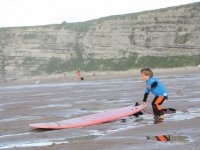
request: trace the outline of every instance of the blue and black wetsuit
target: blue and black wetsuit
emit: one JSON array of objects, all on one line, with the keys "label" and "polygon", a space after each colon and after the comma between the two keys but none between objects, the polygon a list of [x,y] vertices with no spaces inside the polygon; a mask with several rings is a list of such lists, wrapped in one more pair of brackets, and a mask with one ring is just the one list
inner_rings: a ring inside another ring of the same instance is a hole
[{"label": "blue and black wetsuit", "polygon": [[[147,98],[150,92],[152,92],[155,96],[154,100],[152,101],[152,105],[153,111],[155,116],[158,116],[163,115],[162,109],[160,105],[162,104],[167,97],[168,96],[167,92],[165,88],[159,81],[159,80],[154,77],[150,77],[146,82],[146,87],[144,96],[143,101],[144,102],[148,101],[147,100]],[[150,86],[151,88],[148,87]]]}]

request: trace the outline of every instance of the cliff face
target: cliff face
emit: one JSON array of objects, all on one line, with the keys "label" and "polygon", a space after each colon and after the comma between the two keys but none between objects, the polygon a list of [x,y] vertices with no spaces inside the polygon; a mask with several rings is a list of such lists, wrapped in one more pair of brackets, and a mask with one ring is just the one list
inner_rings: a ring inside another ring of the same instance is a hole
[{"label": "cliff face", "polygon": [[39,74],[61,72],[74,70],[79,68],[86,71],[95,70],[105,70],[109,69],[114,70],[122,70],[149,65],[153,67],[170,67],[186,65],[195,65],[200,63],[200,3],[194,3],[194,4],[164,9],[139,13],[108,17],[81,23],[77,23],[71,24],[65,23],[58,25],[54,25],[30,27],[8,28],[0,28],[0,80],[17,79],[23,77],[28,77]]},{"label": "cliff face", "polygon": [[143,55],[163,56],[186,55],[195,55],[200,53],[199,49],[200,47],[200,23],[199,25],[200,17],[200,5],[197,6],[193,5],[189,7],[181,7],[169,9],[160,10],[156,11],[143,13],[131,16],[125,16],[120,19],[113,19],[105,21],[99,24],[93,25],[83,38],[82,43],[85,47],[84,55],[94,54],[96,58],[114,57],[121,58],[123,55],[123,53],[129,54],[133,52]]}]

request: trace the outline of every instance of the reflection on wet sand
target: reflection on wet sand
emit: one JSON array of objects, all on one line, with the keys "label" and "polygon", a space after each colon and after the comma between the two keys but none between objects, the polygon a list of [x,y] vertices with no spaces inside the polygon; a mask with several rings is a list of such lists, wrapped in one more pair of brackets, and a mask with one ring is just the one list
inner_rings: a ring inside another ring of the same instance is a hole
[{"label": "reflection on wet sand", "polygon": [[180,135],[159,135],[155,136],[147,136],[147,139],[152,140],[163,142],[189,142],[189,137]]},{"label": "reflection on wet sand", "polygon": [[164,118],[154,118],[154,124],[158,124],[164,122]]}]

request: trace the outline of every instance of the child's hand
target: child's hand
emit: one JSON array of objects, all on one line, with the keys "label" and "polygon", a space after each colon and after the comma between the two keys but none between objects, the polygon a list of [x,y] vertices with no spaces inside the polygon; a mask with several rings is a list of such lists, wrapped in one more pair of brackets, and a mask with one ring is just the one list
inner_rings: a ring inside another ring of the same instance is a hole
[{"label": "child's hand", "polygon": [[148,89],[152,89],[151,88],[150,84],[149,86],[147,86]]}]

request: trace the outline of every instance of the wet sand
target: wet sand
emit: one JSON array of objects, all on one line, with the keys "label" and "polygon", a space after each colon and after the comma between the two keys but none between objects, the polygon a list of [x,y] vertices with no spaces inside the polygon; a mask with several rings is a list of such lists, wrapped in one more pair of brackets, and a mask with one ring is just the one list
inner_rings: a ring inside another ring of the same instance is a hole
[{"label": "wet sand", "polygon": [[[137,101],[141,101],[144,93],[144,84],[140,79],[136,72],[118,74],[115,76],[109,76],[103,75],[96,78],[79,82],[69,80],[65,82],[56,80],[52,82],[47,82],[36,84],[24,82],[23,84],[19,82],[15,83],[4,84],[0,86],[0,149],[35,150],[42,150],[46,149],[51,150],[67,150],[65,149],[88,150],[100,149],[105,150],[120,150],[124,149],[131,150],[149,149],[151,150],[160,149],[164,150],[169,148],[173,150],[177,149],[182,150],[199,150],[200,130],[199,131],[200,117],[200,70],[198,68],[174,70],[153,70],[156,77],[160,79],[167,88],[169,93],[169,99],[161,106],[176,108],[178,113],[165,115],[163,122],[155,122],[151,113],[151,103],[152,95],[149,96],[148,101],[149,106],[143,116],[136,118],[134,116],[108,123],[80,128],[57,130],[36,130],[28,126],[29,124],[43,122],[56,121],[96,113],[111,109],[132,105]],[[156,136],[161,135],[186,136],[186,141],[173,141],[163,142],[147,139],[147,136]]]}]

